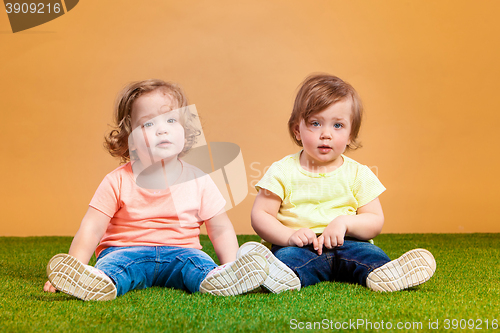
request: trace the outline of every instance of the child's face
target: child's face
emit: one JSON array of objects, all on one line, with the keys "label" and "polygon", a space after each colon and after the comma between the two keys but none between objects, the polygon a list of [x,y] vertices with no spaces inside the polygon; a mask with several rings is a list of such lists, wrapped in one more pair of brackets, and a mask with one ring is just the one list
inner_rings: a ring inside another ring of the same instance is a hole
[{"label": "child's face", "polygon": [[171,96],[160,91],[154,91],[143,95],[136,99],[132,106],[132,117],[131,121],[133,130],[131,135],[132,139],[132,149],[136,150],[142,163],[146,166],[165,159],[171,160],[176,158],[183,150],[185,143],[185,134],[183,126],[180,121],[180,113],[176,102]]},{"label": "child's face", "polygon": [[301,157],[301,164],[311,171],[318,167],[327,167],[327,171],[331,171],[342,164],[342,158],[340,155],[345,152],[346,147],[350,142],[350,137],[352,114],[352,103],[350,99],[347,99],[334,103],[324,110],[311,116],[307,122],[303,119],[296,126],[294,131],[297,139],[302,141],[304,151]]}]

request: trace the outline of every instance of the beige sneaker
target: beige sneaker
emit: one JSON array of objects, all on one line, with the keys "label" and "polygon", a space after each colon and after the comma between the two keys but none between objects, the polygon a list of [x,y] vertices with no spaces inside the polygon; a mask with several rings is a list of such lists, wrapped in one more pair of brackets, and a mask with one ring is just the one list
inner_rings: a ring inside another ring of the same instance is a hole
[{"label": "beige sneaker", "polygon": [[253,290],[259,287],[266,278],[269,271],[269,265],[266,259],[261,255],[257,253],[255,254],[246,254],[238,258],[233,262],[220,266],[211,271],[201,283],[199,291],[202,293],[209,293],[215,295],[224,296],[239,295]]},{"label": "beige sneaker", "polygon": [[237,253],[237,258],[247,253],[258,253],[264,256],[269,263],[269,273],[262,286],[274,293],[278,293],[289,290],[300,290],[301,286],[300,280],[294,272],[287,266],[274,256],[272,252],[263,244],[256,242],[247,242],[240,247]]},{"label": "beige sneaker", "polygon": [[110,278],[100,270],[82,263],[75,258],[68,254],[56,254],[49,262],[47,266],[47,272],[48,278],[51,283],[56,289],[65,293],[76,297],[82,300],[98,300],[103,301],[108,300],[112,300],[116,298],[117,291],[115,286]]},{"label": "beige sneaker", "polygon": [[428,251],[424,249],[415,249],[405,253],[400,257],[372,271],[368,276],[366,282],[367,287],[375,291],[388,291],[386,292],[398,291],[422,284],[430,279],[436,270],[436,263],[432,254]]}]

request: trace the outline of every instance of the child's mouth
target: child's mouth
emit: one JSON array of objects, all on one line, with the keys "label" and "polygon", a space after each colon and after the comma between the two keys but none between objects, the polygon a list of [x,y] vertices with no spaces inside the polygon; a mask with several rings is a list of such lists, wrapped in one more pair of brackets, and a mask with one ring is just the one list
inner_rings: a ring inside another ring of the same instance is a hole
[{"label": "child's mouth", "polygon": [[332,149],[331,147],[327,146],[320,146],[317,148],[321,151],[319,152],[326,153],[327,153],[331,151]]},{"label": "child's mouth", "polygon": [[171,141],[166,140],[162,141],[155,146],[162,148],[163,147],[167,147],[173,143],[169,142]]}]

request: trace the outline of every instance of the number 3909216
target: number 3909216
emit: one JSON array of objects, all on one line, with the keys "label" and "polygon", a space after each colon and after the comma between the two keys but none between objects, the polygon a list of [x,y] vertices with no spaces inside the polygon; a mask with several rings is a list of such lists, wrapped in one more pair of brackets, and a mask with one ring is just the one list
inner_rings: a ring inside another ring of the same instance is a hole
[{"label": "number 3909216", "polygon": [[61,7],[60,3],[51,4],[37,3],[6,3],[6,10],[8,14],[13,13],[30,13],[34,14],[35,13],[39,14],[48,13],[61,13]]}]

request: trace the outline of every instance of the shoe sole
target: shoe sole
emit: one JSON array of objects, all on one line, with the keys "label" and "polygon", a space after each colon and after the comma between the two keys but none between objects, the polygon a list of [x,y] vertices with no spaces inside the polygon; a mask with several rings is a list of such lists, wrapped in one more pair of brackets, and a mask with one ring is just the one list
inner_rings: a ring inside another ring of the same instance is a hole
[{"label": "shoe sole", "polygon": [[436,263],[432,254],[428,251],[424,249],[415,249],[405,253],[400,257],[376,269],[369,274],[366,281],[367,287],[375,291],[390,292],[406,289],[415,286],[419,285],[429,280],[433,275],[436,269]]},{"label": "shoe sole", "polygon": [[58,254],[51,258],[47,266],[47,275],[50,282],[56,289],[65,293],[76,297],[82,300],[96,300],[103,301],[115,299],[117,291],[115,285],[104,277],[95,273],[75,258],[67,254]]},{"label": "shoe sole", "polygon": [[269,271],[269,265],[265,257],[259,254],[247,254],[238,258],[224,269],[208,275],[202,282],[200,286],[200,292],[221,296],[230,296],[242,294],[253,290],[259,287],[266,278]]},{"label": "shoe sole", "polygon": [[301,286],[300,280],[294,272],[287,266],[275,257],[271,251],[263,244],[256,242],[248,242],[243,244],[238,251],[237,256],[239,256],[248,253],[258,253],[264,256],[269,263],[269,273],[262,286],[273,293],[278,293],[289,290],[300,290]]}]

